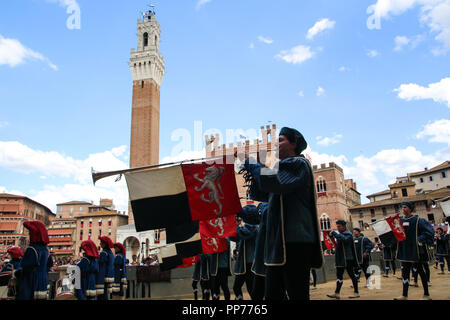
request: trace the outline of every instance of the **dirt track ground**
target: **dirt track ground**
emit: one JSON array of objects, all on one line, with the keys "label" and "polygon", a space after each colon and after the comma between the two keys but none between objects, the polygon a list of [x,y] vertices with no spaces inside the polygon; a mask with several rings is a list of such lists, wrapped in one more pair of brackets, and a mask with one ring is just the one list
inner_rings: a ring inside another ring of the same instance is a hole
[{"label": "dirt track ground", "polygon": [[[369,289],[363,287],[365,281],[363,275],[359,286],[360,298],[355,300],[390,300],[402,294],[402,281],[396,277],[400,275],[399,269],[394,277],[391,272],[388,278],[380,277],[380,289]],[[450,276],[445,269],[445,275],[438,275],[439,270],[437,270],[430,264],[431,278],[431,287],[429,287],[430,296],[434,300],[450,300]],[[317,289],[309,291],[311,300],[333,300],[325,295],[334,293],[336,281],[330,281],[326,283],[317,285]],[[410,286],[409,290],[409,300],[418,300],[422,298],[423,294],[423,289],[419,278],[418,282],[419,287]],[[347,297],[353,293],[350,279],[344,279],[344,283],[341,292],[341,300],[354,300]],[[193,295],[188,296],[167,297],[168,300],[174,299],[189,300],[193,300]],[[244,298],[250,301],[250,297],[244,289]],[[234,300],[234,295],[232,292],[231,299]],[[411,277],[411,282],[413,281]]]}]

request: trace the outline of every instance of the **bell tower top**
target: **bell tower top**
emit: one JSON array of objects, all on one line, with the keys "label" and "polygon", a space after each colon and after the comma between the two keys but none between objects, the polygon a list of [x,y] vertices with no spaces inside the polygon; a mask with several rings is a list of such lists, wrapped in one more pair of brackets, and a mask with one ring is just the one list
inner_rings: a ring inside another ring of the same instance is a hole
[{"label": "bell tower top", "polygon": [[151,9],[142,13],[142,17],[137,20],[137,35],[138,39],[137,50],[131,48],[131,55],[129,63],[134,81],[152,79],[160,86],[165,72],[164,64],[164,60],[159,50],[161,28],[156,18],[154,6],[150,6]]}]

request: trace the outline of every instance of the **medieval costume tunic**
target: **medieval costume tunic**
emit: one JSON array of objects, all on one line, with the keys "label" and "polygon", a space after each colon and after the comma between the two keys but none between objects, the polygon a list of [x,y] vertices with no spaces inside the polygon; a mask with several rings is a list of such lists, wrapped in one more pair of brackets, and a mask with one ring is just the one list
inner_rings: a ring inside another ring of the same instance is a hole
[{"label": "medieval costume tunic", "polygon": [[88,267],[86,273],[86,279],[87,277],[85,293],[87,300],[91,300],[95,298],[97,294],[96,287],[96,276],[99,270],[98,268],[98,264],[97,260],[99,256],[97,248],[94,242],[90,240],[82,241],[81,247],[84,251],[85,257],[88,261]]},{"label": "medieval costume tunic", "polygon": [[192,284],[195,300],[199,299],[197,293],[198,291],[197,286],[199,281],[201,286],[202,294],[202,300],[209,300],[211,293],[210,269],[210,256],[205,254],[200,254],[200,260],[195,263],[194,267],[194,271],[192,279],[193,280]]},{"label": "medieval costume tunic", "polygon": [[231,264],[230,241],[227,237],[227,250],[219,253],[209,254],[211,263],[212,289],[213,296],[213,300],[220,300],[220,288],[222,289],[224,296],[224,300],[230,300],[230,292],[228,286],[228,277],[232,275]]},{"label": "medieval costume tunic", "polygon": [[242,285],[246,283],[248,293],[252,296],[253,280],[253,273],[250,271],[254,261],[255,246],[255,242],[258,231],[257,225],[247,223],[237,227],[236,237],[230,238],[230,240],[237,242],[238,255],[234,267],[235,281],[233,286],[233,290],[235,294],[236,300],[243,300]]},{"label": "medieval costume tunic", "polygon": [[[432,241],[433,240],[434,232],[433,227],[424,219],[417,216],[410,216],[408,217],[402,217],[401,219],[406,235],[406,240],[399,242],[398,245],[397,257],[402,263],[403,297],[407,297],[411,270],[413,264],[416,264],[424,289],[424,295],[429,297],[428,286],[428,280],[422,265],[428,258],[427,242]],[[409,203],[406,204],[401,204],[410,206],[412,212],[414,209],[414,205]]]},{"label": "medieval costume tunic", "polygon": [[[311,165],[300,152],[305,149],[300,148],[298,157],[289,157],[278,162],[278,170],[266,168],[252,159],[246,160],[244,167],[251,174],[259,191],[267,195],[268,205],[265,230],[264,261],[266,268],[266,285],[267,299],[284,299],[286,289],[290,299],[309,299],[309,280],[311,267],[318,268],[322,266],[323,261],[317,216],[315,186]],[[312,258],[305,259],[305,255]],[[280,135],[284,134],[282,129]]]},{"label": "medieval costume tunic", "polygon": [[120,243],[114,243],[114,247],[119,249],[119,252],[116,253],[114,260],[114,281],[112,289],[113,293],[113,296],[117,296],[123,298],[126,296],[127,283],[126,266],[126,252],[124,246]]},{"label": "medieval costume tunic", "polygon": [[40,300],[47,299],[47,294],[49,282],[47,267],[49,254],[47,246],[49,240],[47,231],[43,223],[39,221],[28,221],[23,224],[29,231],[30,237],[29,247],[26,250],[20,264],[21,270],[19,270],[20,274],[18,300]]},{"label": "medieval costume tunic", "polygon": [[[372,242],[366,237],[361,233],[359,237],[355,237],[353,238],[356,254],[357,267],[356,270],[357,278],[359,281],[362,271],[364,273],[366,280],[371,276],[367,272],[368,267],[371,260],[370,253],[374,246]],[[368,255],[364,256],[365,252]]]},{"label": "medieval costume tunic", "polygon": [[98,261],[99,267],[99,272],[97,273],[96,284],[97,296],[99,300],[108,300],[109,293],[112,293],[112,288],[111,286],[114,280],[114,255],[112,252],[113,244],[110,238],[105,236],[100,236],[99,238],[102,242],[106,243],[106,247],[101,251]]},{"label": "medieval costume tunic", "polygon": [[[352,233],[348,230],[343,231],[345,232],[339,233],[336,231],[332,231],[331,234],[336,240],[337,247],[335,253],[335,262],[337,277],[337,283],[336,287],[335,294],[339,294],[343,283],[343,278],[344,270],[346,270],[352,281],[355,294],[358,294],[358,284],[357,279],[354,273],[355,268],[357,260],[357,256]],[[345,221],[339,220],[335,223],[345,225],[346,225]]]}]

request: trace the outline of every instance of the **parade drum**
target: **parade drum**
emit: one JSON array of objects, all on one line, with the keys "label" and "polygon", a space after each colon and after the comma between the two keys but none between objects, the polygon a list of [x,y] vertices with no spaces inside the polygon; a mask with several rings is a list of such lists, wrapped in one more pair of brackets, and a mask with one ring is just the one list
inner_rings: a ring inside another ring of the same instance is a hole
[{"label": "parade drum", "polygon": [[68,277],[63,277],[56,282],[56,291],[55,300],[77,300],[75,296],[75,287],[73,283],[72,284],[72,279]]}]

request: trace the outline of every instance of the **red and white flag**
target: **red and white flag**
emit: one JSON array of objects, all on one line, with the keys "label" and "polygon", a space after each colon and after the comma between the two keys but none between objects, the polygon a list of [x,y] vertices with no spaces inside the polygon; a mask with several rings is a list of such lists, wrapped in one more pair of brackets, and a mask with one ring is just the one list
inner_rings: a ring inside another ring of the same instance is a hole
[{"label": "red and white flag", "polygon": [[389,225],[394,235],[398,242],[400,242],[406,240],[406,234],[404,229],[400,218],[399,215],[395,215],[397,216],[386,218],[386,221]]},{"label": "red and white flag", "polygon": [[185,164],[181,165],[183,173],[190,207],[191,217],[193,221],[200,220],[208,220],[227,216],[234,215],[242,210],[236,183],[234,165],[232,164],[219,164],[196,163],[192,164]]},{"label": "red and white flag", "polygon": [[323,238],[325,245],[328,250],[337,248],[337,245],[334,239],[328,235],[328,231],[323,231]]},{"label": "red and white flag", "polygon": [[236,236],[236,231],[237,227],[236,222],[236,214],[231,216],[221,217],[209,220],[205,220],[199,221],[199,231],[202,236],[216,238],[223,238],[232,237]]},{"label": "red and white flag", "polygon": [[228,249],[227,242],[225,238],[217,238],[207,237],[201,236],[202,248],[203,253],[206,254],[210,254],[219,253],[227,250]]}]

